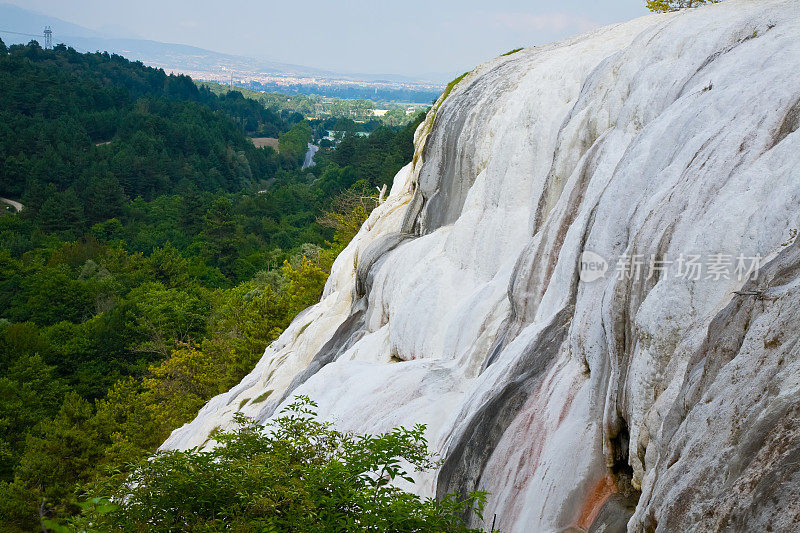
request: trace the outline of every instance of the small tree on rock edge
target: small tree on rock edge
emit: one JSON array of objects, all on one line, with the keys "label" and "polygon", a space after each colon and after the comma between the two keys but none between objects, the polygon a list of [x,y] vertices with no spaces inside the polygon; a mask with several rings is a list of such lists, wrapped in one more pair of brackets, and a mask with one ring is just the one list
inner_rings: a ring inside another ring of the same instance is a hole
[{"label": "small tree on rock edge", "polygon": [[666,12],[686,8],[697,7],[704,4],[717,3],[722,0],[646,0],[646,7],[650,10],[656,12]]}]

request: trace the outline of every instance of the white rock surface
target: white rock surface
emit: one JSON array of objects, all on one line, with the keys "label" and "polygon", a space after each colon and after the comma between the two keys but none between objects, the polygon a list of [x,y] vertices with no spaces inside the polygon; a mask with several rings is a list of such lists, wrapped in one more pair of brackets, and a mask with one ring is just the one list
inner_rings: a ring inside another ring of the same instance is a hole
[{"label": "white rock surface", "polygon": [[[237,408],[264,421],[291,393],[306,393],[319,403],[321,415],[344,429],[372,433],[425,422],[432,447],[446,460],[440,471],[421,476],[416,489],[427,495],[481,487],[491,492],[487,513],[503,531],[787,531],[800,529],[800,244],[792,244],[800,223],[800,3],[795,0],[728,0],[721,4],[639,19],[490,61],[471,72],[417,131],[415,160],[398,173],[387,201],[378,207],[336,262],[321,302],[298,317],[239,386],[211,400],[191,423],[173,432],[164,448],[185,448],[202,444],[213,427],[228,427]],[[717,280],[705,269],[699,280],[680,275],[678,259],[699,253],[705,266],[713,254],[766,258],[756,281],[739,280],[735,273]],[[638,254],[676,261],[651,278],[616,279],[616,260]],[[580,254],[589,249],[610,262],[605,277],[592,282],[579,281]]]}]

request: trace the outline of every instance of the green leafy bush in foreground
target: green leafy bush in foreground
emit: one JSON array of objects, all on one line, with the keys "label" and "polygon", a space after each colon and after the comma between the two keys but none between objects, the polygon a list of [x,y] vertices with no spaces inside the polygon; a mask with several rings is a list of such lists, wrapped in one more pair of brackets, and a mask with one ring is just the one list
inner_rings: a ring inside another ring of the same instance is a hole
[{"label": "green leafy bush in foreground", "polygon": [[[319,421],[313,409],[317,404],[301,395],[265,428],[239,414],[239,429],[233,432],[217,432],[212,435],[218,444],[211,450],[170,451],[159,453],[136,466],[133,475],[94,488],[93,498],[81,505],[85,512],[72,526],[85,531],[181,531],[338,532],[361,531],[388,532],[470,532],[463,519],[471,510],[479,516],[487,495],[479,490],[464,497],[452,495],[440,500],[420,498],[395,487],[389,480],[399,479],[414,482],[403,465],[410,465],[420,472],[436,466],[433,454],[429,454],[422,424],[410,429],[398,428],[386,434],[361,436],[335,430],[330,424]],[[62,526],[48,524],[56,531]]]}]

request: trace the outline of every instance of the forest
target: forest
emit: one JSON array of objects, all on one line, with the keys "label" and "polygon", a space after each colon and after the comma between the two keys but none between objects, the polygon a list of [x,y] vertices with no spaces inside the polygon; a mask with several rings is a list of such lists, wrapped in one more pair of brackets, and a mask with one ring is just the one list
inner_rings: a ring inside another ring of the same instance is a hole
[{"label": "forest", "polygon": [[[301,169],[307,144],[329,126],[292,110],[268,108],[238,92],[216,95],[184,76],[177,76],[107,53],[82,54],[61,45],[46,51],[35,42],[7,47],[0,43],[0,196],[22,202],[22,211],[0,213],[0,530],[9,531],[41,530],[43,521],[77,516],[86,486],[127,475],[129,465],[153,452],[173,429],[192,419],[205,401],[238,383],[297,313],[318,300],[333,261],[378,201],[371,198],[413,156],[413,133],[421,115],[402,127],[375,126],[368,137],[346,133],[337,146],[318,151],[313,168]],[[279,137],[278,149],[254,147],[249,136]],[[355,131],[355,124],[345,120],[342,131]]]}]

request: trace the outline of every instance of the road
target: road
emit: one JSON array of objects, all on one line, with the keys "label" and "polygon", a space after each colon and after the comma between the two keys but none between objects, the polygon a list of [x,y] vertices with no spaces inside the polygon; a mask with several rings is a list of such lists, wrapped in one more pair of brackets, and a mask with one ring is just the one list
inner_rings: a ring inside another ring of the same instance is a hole
[{"label": "road", "polygon": [[308,149],[305,155],[304,162],[301,169],[305,169],[315,165],[313,158],[316,153],[319,149],[319,146],[314,145],[310,143],[307,143]]},{"label": "road", "polygon": [[0,198],[0,202],[4,203],[13,207],[16,211],[17,212],[21,211],[25,207],[20,203],[16,201],[5,198]]}]

